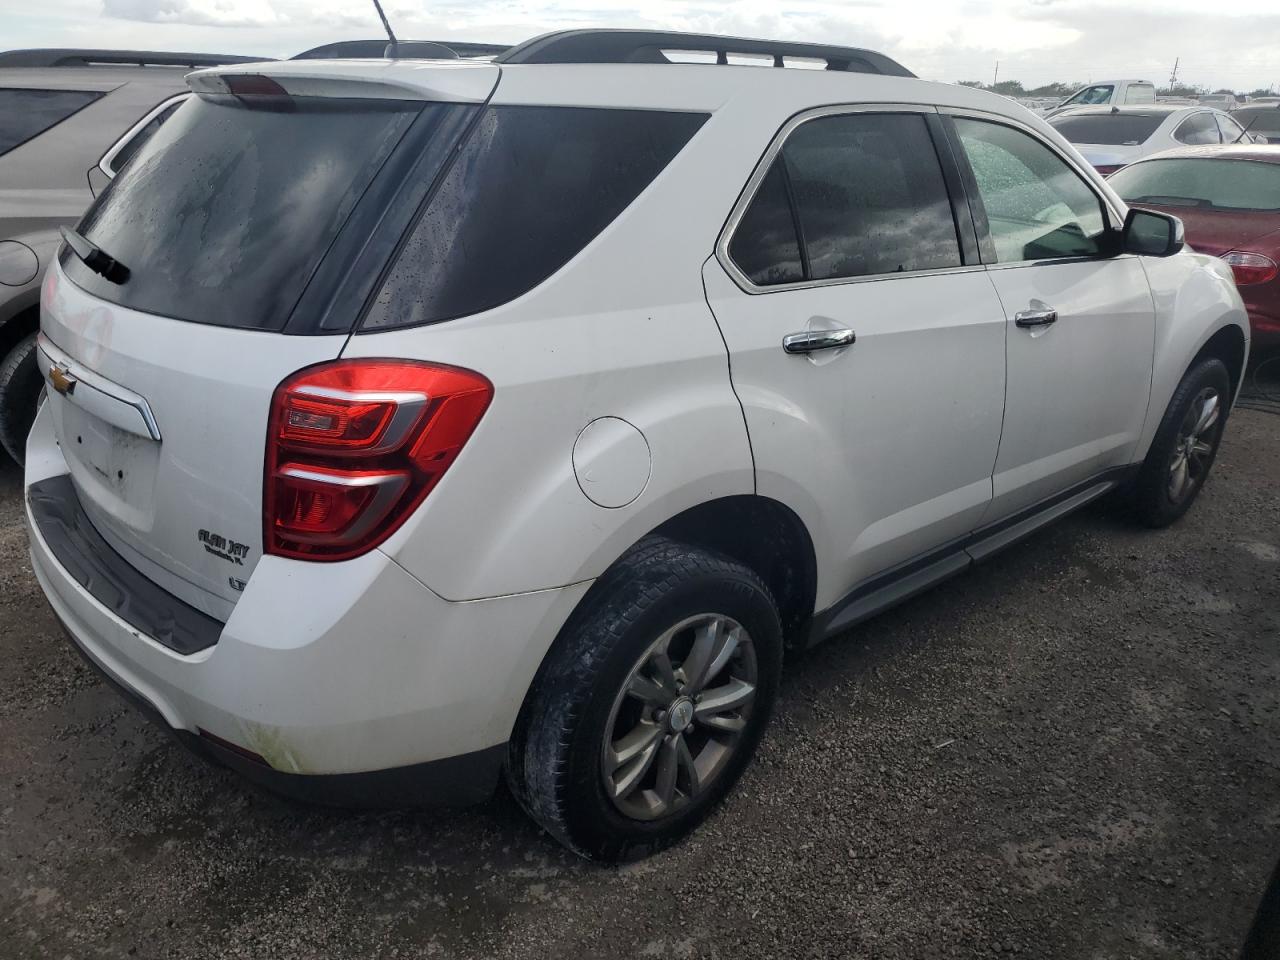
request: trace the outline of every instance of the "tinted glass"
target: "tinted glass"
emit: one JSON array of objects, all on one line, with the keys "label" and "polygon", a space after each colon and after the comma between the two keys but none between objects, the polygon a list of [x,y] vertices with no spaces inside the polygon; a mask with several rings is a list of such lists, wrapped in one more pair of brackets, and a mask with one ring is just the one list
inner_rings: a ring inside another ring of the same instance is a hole
[{"label": "tinted glass", "polygon": [[1198,113],[1189,117],[1178,126],[1174,133],[1174,137],[1181,142],[1190,145],[1215,144],[1221,142],[1217,125],[1212,114],[1206,113]]},{"label": "tinted glass", "polygon": [[1126,114],[1101,114],[1069,115],[1052,118],[1050,122],[1065,139],[1076,144],[1121,145],[1137,145],[1146,141],[1165,119],[1163,114]]},{"label": "tinted glass", "polygon": [[151,119],[127,141],[123,144],[110,163],[109,168],[113,174],[118,173],[138,151],[155,133],[159,128],[176,110],[182,103],[177,102],[167,107]]},{"label": "tinted glass", "polygon": [[924,119],[921,115],[853,114],[820,118],[803,124],[790,135],[782,152],[795,201],[810,279],[843,278],[958,266],[962,262],[953,216],[941,169]]},{"label": "tinted glass", "polygon": [[376,329],[440,321],[489,309],[518,297],[551,276],[612,222],[666,166],[706,120],[705,114],[635,110],[505,106],[486,109],[433,194],[365,318],[363,329]]},{"label": "tinted glass", "polygon": [[999,263],[1096,255],[1104,250],[1107,230],[1100,200],[1065,161],[1039,141],[1007,126],[957,117],[955,124],[973,172]]},{"label": "tinted glass", "polygon": [[87,213],[79,230],[132,271],[123,286],[104,281],[64,251],[62,260],[77,282],[99,297],[137,310],[204,323],[244,328],[280,329],[315,267],[368,183],[423,105],[395,101],[316,98],[198,98],[190,98],[155,133]]},{"label": "tinted glass", "polygon": [[1146,203],[1162,206],[1183,206],[1227,210],[1280,211],[1280,164],[1245,160],[1185,158],[1146,161],[1131,165],[1114,174],[1108,181],[1126,202]]},{"label": "tinted glass", "polygon": [[1248,128],[1249,133],[1261,135],[1270,138],[1280,138],[1280,109],[1273,105],[1268,107],[1244,108],[1235,112],[1234,119]]},{"label": "tinted glass", "polygon": [[5,153],[53,126],[101,96],[98,92],[22,89],[0,89],[0,154]]},{"label": "tinted glass", "polygon": [[729,249],[730,258],[754,284],[762,286],[798,281],[805,278],[793,212],[789,198],[784,164],[775,160],[734,233]]}]

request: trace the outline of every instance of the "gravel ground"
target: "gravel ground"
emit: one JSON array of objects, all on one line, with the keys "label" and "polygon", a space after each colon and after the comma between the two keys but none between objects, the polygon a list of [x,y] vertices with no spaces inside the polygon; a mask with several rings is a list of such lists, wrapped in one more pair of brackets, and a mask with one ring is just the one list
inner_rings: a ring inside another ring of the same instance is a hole
[{"label": "gravel ground", "polygon": [[1139,532],[1103,504],[1078,514],[969,574],[817,650],[789,671],[777,717],[756,762],[726,806],[688,843],[646,862],[617,870],[578,862],[541,837],[505,796],[468,812],[355,814],[310,809],[265,795],[189,756],[122,703],[68,649],[28,569],[17,470],[0,466],[0,957],[325,957],[724,957],[1221,957],[1235,953],[1280,846],[1280,502],[1280,420],[1262,411],[1235,413],[1213,477],[1192,514],[1168,532]]}]

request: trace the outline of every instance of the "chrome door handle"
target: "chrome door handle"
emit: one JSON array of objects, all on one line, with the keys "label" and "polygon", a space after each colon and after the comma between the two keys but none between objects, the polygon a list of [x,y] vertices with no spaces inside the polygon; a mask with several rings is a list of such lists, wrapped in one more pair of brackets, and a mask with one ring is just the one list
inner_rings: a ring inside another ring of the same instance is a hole
[{"label": "chrome door handle", "polygon": [[847,346],[853,344],[856,339],[854,331],[847,329],[838,329],[834,330],[814,330],[791,334],[784,337],[782,343],[784,351],[789,354],[807,354],[823,350]]},{"label": "chrome door handle", "polygon": [[1015,313],[1014,321],[1017,326],[1023,328],[1031,328],[1051,325],[1057,321],[1059,315],[1055,309],[1034,309]]}]

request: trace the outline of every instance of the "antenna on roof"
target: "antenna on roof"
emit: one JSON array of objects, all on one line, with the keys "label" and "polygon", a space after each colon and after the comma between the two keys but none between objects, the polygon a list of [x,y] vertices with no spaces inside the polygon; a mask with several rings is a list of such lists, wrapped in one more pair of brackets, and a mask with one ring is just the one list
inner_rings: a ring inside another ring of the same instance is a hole
[{"label": "antenna on roof", "polygon": [[380,0],[373,0],[376,10],[390,41],[384,51],[384,55],[389,58],[395,58],[397,55],[397,48],[398,42],[379,1]]}]

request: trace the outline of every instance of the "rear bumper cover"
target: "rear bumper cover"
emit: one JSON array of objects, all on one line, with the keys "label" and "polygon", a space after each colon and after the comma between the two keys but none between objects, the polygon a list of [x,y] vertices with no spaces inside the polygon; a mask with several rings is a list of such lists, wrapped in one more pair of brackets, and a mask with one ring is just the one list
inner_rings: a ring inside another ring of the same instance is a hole
[{"label": "rear bumper cover", "polygon": [[33,492],[50,489],[40,482],[67,473],[45,409],[41,409],[27,448],[27,507],[32,567],[53,609],[84,656],[196,750],[283,793],[331,803],[392,804],[480,799],[493,789],[516,716],[543,656],[589,584],[470,602],[445,601],[378,550],[344,563],[314,564],[274,557],[262,558],[214,645],[186,654],[163,645],[93,594],[52,549],[33,510]]}]

